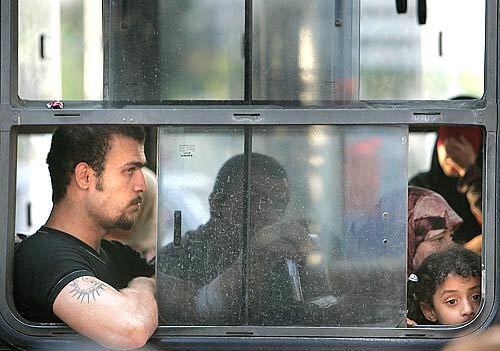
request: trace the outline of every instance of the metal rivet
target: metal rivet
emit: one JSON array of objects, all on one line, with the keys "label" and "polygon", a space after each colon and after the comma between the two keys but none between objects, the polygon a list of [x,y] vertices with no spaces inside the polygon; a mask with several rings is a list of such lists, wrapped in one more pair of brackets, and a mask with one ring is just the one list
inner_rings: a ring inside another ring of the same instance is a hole
[{"label": "metal rivet", "polygon": [[338,27],[342,26],[343,23],[341,19],[336,19],[335,22],[335,26],[339,26]]},{"label": "metal rivet", "polygon": [[383,212],[382,215],[384,218],[388,218],[389,214],[388,212]]},{"label": "metal rivet", "polygon": [[389,243],[388,242],[388,241],[385,237],[383,240],[384,245],[385,244]]}]

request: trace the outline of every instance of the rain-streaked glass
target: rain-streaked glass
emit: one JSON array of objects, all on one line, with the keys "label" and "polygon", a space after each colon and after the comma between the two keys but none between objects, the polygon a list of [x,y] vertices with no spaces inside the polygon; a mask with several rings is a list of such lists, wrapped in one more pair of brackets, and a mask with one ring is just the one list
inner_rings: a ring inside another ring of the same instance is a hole
[{"label": "rain-streaked glass", "polygon": [[[253,153],[246,158],[243,154],[243,130],[218,127],[160,127],[159,200],[159,228],[157,266],[157,293],[160,313],[165,325],[346,326],[374,326],[395,327],[404,322],[406,306],[406,207],[407,127],[306,126],[302,127],[254,127],[252,141]],[[175,210],[181,211],[180,242],[173,239]],[[244,214],[245,189],[248,189],[248,222]],[[243,180],[246,161],[249,170],[247,183]],[[204,214],[195,220],[190,213]]]}]

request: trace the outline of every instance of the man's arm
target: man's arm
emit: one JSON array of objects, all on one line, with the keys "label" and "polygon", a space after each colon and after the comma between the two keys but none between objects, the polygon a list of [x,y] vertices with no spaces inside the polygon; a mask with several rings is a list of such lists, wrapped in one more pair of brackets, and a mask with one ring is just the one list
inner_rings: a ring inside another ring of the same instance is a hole
[{"label": "man's arm", "polygon": [[106,347],[117,349],[131,349],[140,347],[144,345],[157,328],[158,320],[157,304],[155,298],[155,282],[153,278],[138,277],[132,280],[126,288],[118,291],[109,285],[92,276],[83,276],[72,281],[63,288],[54,301],[53,310],[55,314],[75,331],[92,339]]}]

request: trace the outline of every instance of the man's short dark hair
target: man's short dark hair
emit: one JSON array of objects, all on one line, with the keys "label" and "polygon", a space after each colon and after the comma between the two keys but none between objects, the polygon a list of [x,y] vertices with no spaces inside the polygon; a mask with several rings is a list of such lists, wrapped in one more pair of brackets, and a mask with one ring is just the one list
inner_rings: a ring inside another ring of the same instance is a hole
[{"label": "man's short dark hair", "polygon": [[135,140],[140,143],[144,143],[145,135],[144,128],[139,126],[62,126],[57,128],[52,137],[51,147],[46,160],[51,178],[53,192],[52,197],[53,204],[59,202],[66,194],[67,187],[70,182],[70,178],[74,171],[77,164],[81,162],[86,162],[96,172],[97,176],[101,175],[104,169],[106,156],[110,148],[110,140],[115,135],[127,137]]}]

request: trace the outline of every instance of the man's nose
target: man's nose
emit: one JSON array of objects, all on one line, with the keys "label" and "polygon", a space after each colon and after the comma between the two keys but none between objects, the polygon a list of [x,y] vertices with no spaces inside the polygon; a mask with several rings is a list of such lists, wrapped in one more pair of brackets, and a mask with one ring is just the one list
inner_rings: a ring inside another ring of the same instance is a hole
[{"label": "man's nose", "polygon": [[147,185],[144,174],[142,170],[138,170],[140,171],[136,172],[136,176],[134,180],[134,191],[139,192],[145,192],[147,189]]}]

